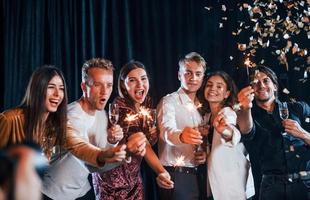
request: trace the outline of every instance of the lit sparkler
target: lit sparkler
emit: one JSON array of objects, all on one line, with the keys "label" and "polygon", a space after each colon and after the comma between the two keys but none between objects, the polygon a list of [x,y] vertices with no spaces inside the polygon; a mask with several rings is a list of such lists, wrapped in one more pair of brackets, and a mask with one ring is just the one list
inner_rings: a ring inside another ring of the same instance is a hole
[{"label": "lit sparkler", "polygon": [[174,165],[174,167],[180,167],[185,166],[185,161],[184,163],[185,157],[184,155],[179,155],[181,156],[176,157]]},{"label": "lit sparkler", "polygon": [[132,122],[138,119],[139,114],[126,114],[126,116],[124,120],[124,121],[128,122]]},{"label": "lit sparkler", "polygon": [[250,68],[255,67],[256,65],[255,63],[251,61],[249,57],[247,57],[244,62],[244,64],[246,67],[247,80],[247,84],[251,84],[250,77],[249,67]]},{"label": "lit sparkler", "polygon": [[148,108],[141,106],[143,107],[140,107],[138,115],[142,117],[143,121],[143,127],[145,127],[147,119],[148,120],[155,120],[153,119],[152,119],[151,112],[152,111]]},{"label": "lit sparkler", "polygon": [[125,122],[129,122],[127,124],[126,132],[125,130],[126,133],[128,131],[131,124],[133,122],[138,119],[139,115],[140,114],[126,114],[126,116],[124,120]]}]

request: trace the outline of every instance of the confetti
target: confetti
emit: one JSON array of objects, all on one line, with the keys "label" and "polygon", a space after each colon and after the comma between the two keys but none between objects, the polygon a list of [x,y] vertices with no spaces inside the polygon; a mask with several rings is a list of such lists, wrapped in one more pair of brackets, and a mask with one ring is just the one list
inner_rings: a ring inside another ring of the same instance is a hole
[{"label": "confetti", "polygon": [[285,88],[281,91],[286,94],[290,94],[290,91],[286,88]]}]

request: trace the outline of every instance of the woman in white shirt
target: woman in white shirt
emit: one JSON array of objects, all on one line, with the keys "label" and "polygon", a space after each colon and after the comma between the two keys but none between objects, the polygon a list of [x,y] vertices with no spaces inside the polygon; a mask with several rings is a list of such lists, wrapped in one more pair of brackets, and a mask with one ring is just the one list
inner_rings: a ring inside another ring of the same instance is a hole
[{"label": "woman in white shirt", "polygon": [[[231,77],[226,73],[222,71],[217,71],[207,75],[198,93],[204,105],[204,120],[210,125],[208,137],[209,142],[211,145],[211,152],[208,157],[208,176],[213,198],[216,200],[229,200],[233,199],[244,200],[254,195],[254,189],[252,176],[248,159],[246,157],[247,154],[243,144],[240,141],[240,131],[235,127],[237,116],[232,107],[236,102],[237,89]],[[247,184],[252,187],[247,188]]]}]

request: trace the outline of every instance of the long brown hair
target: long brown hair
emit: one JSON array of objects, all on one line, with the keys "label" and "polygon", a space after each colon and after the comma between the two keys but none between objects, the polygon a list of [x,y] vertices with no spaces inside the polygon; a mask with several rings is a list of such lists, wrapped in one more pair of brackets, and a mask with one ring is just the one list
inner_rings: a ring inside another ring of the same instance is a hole
[{"label": "long brown hair", "polygon": [[[126,99],[126,102],[132,106],[134,103],[132,99],[128,93],[125,87],[125,80],[127,76],[132,70],[137,69],[142,69],[146,72],[148,79],[150,78],[148,73],[143,63],[140,63],[142,62],[132,60],[124,65],[121,69],[120,72],[118,79],[118,92],[119,96]],[[148,94],[146,96],[145,101],[141,105],[148,106],[152,104],[151,99],[148,92]]]},{"label": "long brown hair", "polygon": [[[63,74],[61,70],[53,66],[48,66],[46,65],[41,67],[34,71],[32,75],[28,84],[26,92],[20,106],[24,111],[25,120],[24,133],[25,131],[26,140],[34,141],[42,144],[41,141],[43,135],[38,135],[38,131],[44,130],[43,134],[47,137],[51,137],[56,139],[54,145],[58,144],[63,146],[66,131],[67,117],[67,90],[65,80]],[[49,113],[48,117],[45,122],[43,121],[46,110],[45,105],[45,100],[47,91],[48,83],[54,76],[58,76],[62,79],[64,86],[64,97],[56,112]]]},{"label": "long brown hair", "polygon": [[224,106],[229,106],[231,107],[236,103],[237,99],[237,93],[238,91],[235,83],[233,80],[226,72],[222,71],[217,71],[209,73],[208,73],[205,77],[201,86],[197,93],[197,96],[200,102],[203,104],[201,112],[203,114],[206,112],[210,112],[210,109],[208,101],[206,100],[204,96],[204,92],[207,82],[210,78],[214,76],[218,76],[222,78],[224,81],[226,85],[227,89],[227,91],[230,91],[230,93],[229,97],[222,102],[223,107]]}]

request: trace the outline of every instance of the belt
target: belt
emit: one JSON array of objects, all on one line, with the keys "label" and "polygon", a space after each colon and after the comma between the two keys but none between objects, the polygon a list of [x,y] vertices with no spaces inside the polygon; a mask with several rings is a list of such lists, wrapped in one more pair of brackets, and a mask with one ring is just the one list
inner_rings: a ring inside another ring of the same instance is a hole
[{"label": "belt", "polygon": [[190,174],[197,174],[198,172],[198,168],[196,167],[186,167],[178,166],[174,167],[170,166],[164,166],[167,171],[170,172],[176,172]]},{"label": "belt", "polygon": [[288,174],[281,175],[277,175],[265,174],[263,175],[263,179],[273,179],[274,181],[287,182],[293,182],[301,180],[303,180],[301,181],[310,180],[310,171],[300,171],[300,172]]}]

